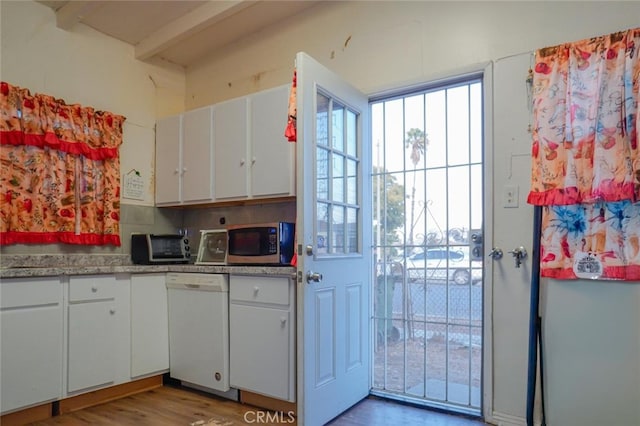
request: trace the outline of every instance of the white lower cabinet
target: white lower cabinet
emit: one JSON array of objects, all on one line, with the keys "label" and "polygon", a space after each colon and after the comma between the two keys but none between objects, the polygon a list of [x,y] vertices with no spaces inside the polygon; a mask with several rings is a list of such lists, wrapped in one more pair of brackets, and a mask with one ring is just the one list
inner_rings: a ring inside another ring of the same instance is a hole
[{"label": "white lower cabinet", "polygon": [[63,320],[62,309],[63,297],[61,280],[57,277],[2,279],[0,283],[0,351],[0,414],[58,399],[62,396]]},{"label": "white lower cabinet", "polygon": [[81,391],[129,381],[130,377],[130,351],[129,276],[119,277],[112,275],[89,275],[87,276],[71,276],[69,279],[67,312],[67,394],[74,394]]},{"label": "white lower cabinet", "polygon": [[148,274],[132,275],[131,280],[131,377],[135,378],[168,371],[169,367],[169,332],[167,291],[165,273],[159,274]]},{"label": "white lower cabinet", "polygon": [[68,314],[67,355],[67,392],[71,393],[85,389],[113,383],[115,379],[116,316],[115,295],[115,276],[88,276],[70,277],[69,282]]},{"label": "white lower cabinet", "polygon": [[61,277],[8,278],[0,280],[0,412],[4,414],[48,402],[168,371],[169,365],[167,294],[164,273],[146,274],[108,274]]},{"label": "white lower cabinet", "polygon": [[232,387],[257,393],[274,398],[295,402],[295,366],[294,285],[288,277],[241,276],[230,275],[230,381]]}]

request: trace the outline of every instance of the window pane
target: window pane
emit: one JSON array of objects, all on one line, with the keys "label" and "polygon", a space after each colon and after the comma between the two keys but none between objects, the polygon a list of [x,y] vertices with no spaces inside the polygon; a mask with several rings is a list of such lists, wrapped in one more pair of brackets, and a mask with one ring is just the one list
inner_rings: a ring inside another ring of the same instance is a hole
[{"label": "window pane", "polygon": [[[424,95],[410,97],[405,99],[405,123],[404,132],[406,161],[407,167],[411,167],[422,170],[425,166],[425,160],[427,148],[428,137],[425,133],[424,118]],[[408,114],[409,110],[412,113]]]},{"label": "window pane", "polygon": [[398,153],[404,153],[404,134],[403,121],[395,118],[403,116],[403,104],[401,99],[392,101],[385,102],[384,109],[384,154],[386,170],[391,172],[404,170],[404,157]]},{"label": "window pane", "polygon": [[440,167],[446,165],[446,153],[447,141],[445,107],[445,90],[438,91],[426,94],[425,122],[426,132],[429,140],[428,151],[426,158],[426,163],[427,167]]},{"label": "window pane", "polygon": [[347,113],[347,129],[346,133],[347,141],[347,154],[351,156],[357,156],[357,149],[356,151],[357,144],[357,124],[356,120],[357,116],[354,112],[349,110]]},{"label": "window pane", "polygon": [[356,170],[357,165],[356,161],[347,158],[347,198],[346,202],[349,204],[357,204],[357,168]]},{"label": "window pane", "polygon": [[478,163],[482,161],[482,145],[483,135],[482,112],[482,88],[481,83],[477,83],[470,86],[470,129],[471,151],[471,162]]},{"label": "window pane", "polygon": [[347,244],[346,253],[354,253],[358,252],[358,236],[357,232],[358,228],[358,217],[356,208],[346,208],[347,214]]},{"label": "window pane", "polygon": [[329,232],[328,228],[329,222],[329,204],[325,203],[318,202],[316,209],[316,221],[317,219],[316,227],[317,231],[316,242],[317,254],[326,254],[329,243]]},{"label": "window pane", "polygon": [[463,86],[447,90],[447,131],[448,161],[449,165],[455,165],[469,162],[469,109],[468,86]]},{"label": "window pane", "polygon": [[333,205],[331,211],[332,209],[332,223],[331,225],[332,239],[330,242],[329,252],[334,253],[341,254],[345,253],[344,240],[345,242],[345,218],[344,207],[340,206]]},{"label": "window pane", "polygon": [[332,135],[333,141],[332,147],[339,151],[344,152],[344,142],[345,120],[345,107],[334,100],[333,103],[333,112],[332,116],[333,124],[333,131]]},{"label": "window pane", "polygon": [[317,93],[316,118],[316,142],[318,145],[327,146],[328,144],[328,138],[329,124],[328,119],[329,105],[330,99],[320,93]]},{"label": "window pane", "polygon": [[344,185],[345,180],[344,177],[344,157],[335,153],[333,155],[333,165],[332,174],[333,178],[332,180],[333,184],[332,189],[332,200],[336,202],[345,202]]},{"label": "window pane", "polygon": [[328,159],[329,153],[326,149],[318,148],[317,151],[317,173],[316,171],[317,179],[317,199],[328,199],[329,196],[328,191],[328,178],[329,180]]}]

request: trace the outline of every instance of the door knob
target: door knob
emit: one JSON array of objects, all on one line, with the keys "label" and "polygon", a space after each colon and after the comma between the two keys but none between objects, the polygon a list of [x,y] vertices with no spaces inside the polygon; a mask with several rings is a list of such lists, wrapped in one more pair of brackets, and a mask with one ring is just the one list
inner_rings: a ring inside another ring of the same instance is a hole
[{"label": "door knob", "polygon": [[308,271],[306,275],[306,276],[307,283],[316,282],[320,282],[323,278],[322,274],[320,273],[315,272],[311,271]]},{"label": "door knob", "polygon": [[527,257],[527,253],[526,249],[522,246],[520,246],[508,252],[511,253],[515,260],[515,264],[516,268],[519,268],[521,264],[523,259]]},{"label": "door knob", "polygon": [[498,247],[493,247],[491,251],[488,256],[492,258],[494,260],[498,260],[502,258],[503,256],[503,250]]}]

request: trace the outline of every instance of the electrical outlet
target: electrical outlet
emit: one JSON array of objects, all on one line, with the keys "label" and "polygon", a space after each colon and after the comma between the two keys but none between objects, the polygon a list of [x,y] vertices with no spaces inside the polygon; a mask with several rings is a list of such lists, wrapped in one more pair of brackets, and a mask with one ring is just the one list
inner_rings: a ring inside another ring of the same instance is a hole
[{"label": "electrical outlet", "polygon": [[503,189],[503,208],[517,208],[519,204],[519,189],[517,185],[505,185]]}]

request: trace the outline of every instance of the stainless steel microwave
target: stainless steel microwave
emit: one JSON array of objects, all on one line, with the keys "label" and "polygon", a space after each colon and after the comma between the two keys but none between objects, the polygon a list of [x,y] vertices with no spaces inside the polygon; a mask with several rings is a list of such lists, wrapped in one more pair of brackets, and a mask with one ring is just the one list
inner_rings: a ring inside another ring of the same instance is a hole
[{"label": "stainless steel microwave", "polygon": [[227,226],[228,241],[227,264],[250,265],[254,264],[269,265],[290,265],[295,247],[295,224],[287,222],[274,222],[269,223],[234,225]]},{"label": "stainless steel microwave", "polygon": [[146,265],[155,264],[180,264],[189,262],[191,255],[189,241],[186,237],[178,234],[131,234],[131,258],[133,263]]}]

